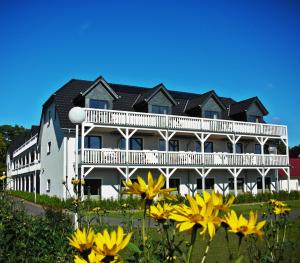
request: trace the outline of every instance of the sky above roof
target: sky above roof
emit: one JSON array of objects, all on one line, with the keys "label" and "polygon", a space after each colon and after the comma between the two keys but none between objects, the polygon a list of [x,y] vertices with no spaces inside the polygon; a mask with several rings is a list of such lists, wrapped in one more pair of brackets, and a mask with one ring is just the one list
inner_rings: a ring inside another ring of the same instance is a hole
[{"label": "sky above roof", "polygon": [[0,1],[0,69],[1,87],[0,124],[18,124],[27,127],[39,123],[42,105],[53,92],[72,78],[94,80],[101,74],[109,82],[152,87],[163,82],[167,89],[200,93],[214,89],[219,96],[231,97],[238,101],[257,95],[270,113],[265,120],[270,123],[288,125],[290,145],[300,144],[300,1],[131,1],[118,0],[112,1],[18,1]]}]

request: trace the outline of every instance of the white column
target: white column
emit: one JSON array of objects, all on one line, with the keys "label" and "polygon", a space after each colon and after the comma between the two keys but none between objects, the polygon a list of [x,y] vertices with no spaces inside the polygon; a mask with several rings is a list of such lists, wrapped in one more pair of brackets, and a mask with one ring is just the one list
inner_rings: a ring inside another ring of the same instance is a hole
[{"label": "white column", "polygon": [[206,191],[205,190],[205,176],[202,176],[202,192]]},{"label": "white column", "polygon": [[126,182],[128,181],[129,177],[129,169],[128,165],[129,159],[129,138],[130,140],[129,136],[129,132],[128,128],[126,128],[125,133],[126,137],[125,135],[125,150],[126,154],[125,152],[126,160]]},{"label": "white column", "polygon": [[169,168],[166,168],[166,177],[165,175],[166,179],[166,187],[168,190],[169,186],[169,181],[170,175],[169,177],[170,171],[169,173]]},{"label": "white column", "polygon": [[265,170],[263,167],[262,178],[262,192],[265,193]]},{"label": "white column", "polygon": [[290,169],[288,166],[287,170],[287,174],[288,186],[288,191],[290,194],[290,187],[291,189],[290,184]]},{"label": "white column", "polygon": [[234,175],[234,193],[236,197],[238,195],[237,184],[237,175]]}]

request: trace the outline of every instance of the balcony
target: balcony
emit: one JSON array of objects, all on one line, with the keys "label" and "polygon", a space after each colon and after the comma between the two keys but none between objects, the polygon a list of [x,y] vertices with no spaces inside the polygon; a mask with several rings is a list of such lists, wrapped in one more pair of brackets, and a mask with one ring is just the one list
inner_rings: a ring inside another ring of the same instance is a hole
[{"label": "balcony", "polygon": [[18,155],[23,152],[37,143],[37,134],[31,138],[23,144],[13,152],[13,158],[14,158]]},{"label": "balcony", "polygon": [[144,113],[109,110],[105,110],[85,108],[86,117],[85,124],[94,124],[120,127],[127,127],[170,130],[173,131],[182,131],[203,132],[236,134],[245,135],[267,136],[276,137],[287,137],[287,126],[256,123],[211,119],[190,117],[169,115],[164,115]]},{"label": "balcony", "polygon": [[82,164],[85,165],[118,165],[122,166],[126,165],[135,166],[152,166],[175,167],[179,166],[181,167],[185,166],[190,167],[198,167],[204,165],[207,167],[223,167],[227,168],[234,167],[281,167],[288,166],[288,157],[284,155],[270,155],[248,154],[213,153],[185,152],[173,152],[151,151],[143,150],[145,151],[128,151],[128,156],[126,157],[126,150],[110,149],[103,149],[99,150],[89,149],[85,149]]},{"label": "balcony", "polygon": [[11,174],[12,176],[17,175],[21,175],[27,173],[33,172],[39,170],[40,170],[40,162],[32,162],[32,163],[20,166],[19,167],[12,170]]}]

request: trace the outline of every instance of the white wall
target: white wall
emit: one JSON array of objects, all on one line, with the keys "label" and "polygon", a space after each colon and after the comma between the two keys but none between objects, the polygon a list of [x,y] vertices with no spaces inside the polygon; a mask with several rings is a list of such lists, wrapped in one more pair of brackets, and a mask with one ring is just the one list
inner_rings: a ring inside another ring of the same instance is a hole
[{"label": "white wall", "polygon": [[[291,178],[290,181],[290,190],[293,191],[300,191],[300,179],[298,178]],[[288,180],[286,179],[280,179],[279,182],[279,186],[280,190],[287,191],[288,191]]]},{"label": "white wall", "polygon": [[[42,116],[42,121],[40,133],[40,158],[41,162],[40,185],[40,194],[47,194],[53,196],[57,196],[61,198],[65,197],[65,189],[63,185],[64,175],[64,136],[60,126],[58,114],[56,114],[56,120],[55,117],[55,105],[53,104],[48,107],[46,112],[47,116],[46,118],[46,122],[44,122],[44,116]],[[50,154],[47,154],[48,142],[51,142],[51,150]],[[50,191],[46,191],[47,184],[47,180],[50,180]],[[51,115],[50,119],[48,119],[48,112],[50,109]]]}]

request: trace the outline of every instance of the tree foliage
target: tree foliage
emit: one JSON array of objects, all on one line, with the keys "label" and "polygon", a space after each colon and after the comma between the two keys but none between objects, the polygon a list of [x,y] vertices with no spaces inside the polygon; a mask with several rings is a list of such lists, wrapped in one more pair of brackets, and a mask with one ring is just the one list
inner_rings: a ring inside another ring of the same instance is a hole
[{"label": "tree foliage", "polygon": [[1,126],[0,127],[0,171],[1,173],[6,170],[6,153],[9,146],[13,139],[17,136],[26,131],[26,129],[22,126],[17,125],[13,126],[9,125],[3,125]]},{"label": "tree foliage", "polygon": [[291,158],[296,158],[300,157],[300,145],[292,147],[289,149],[289,154]]}]

